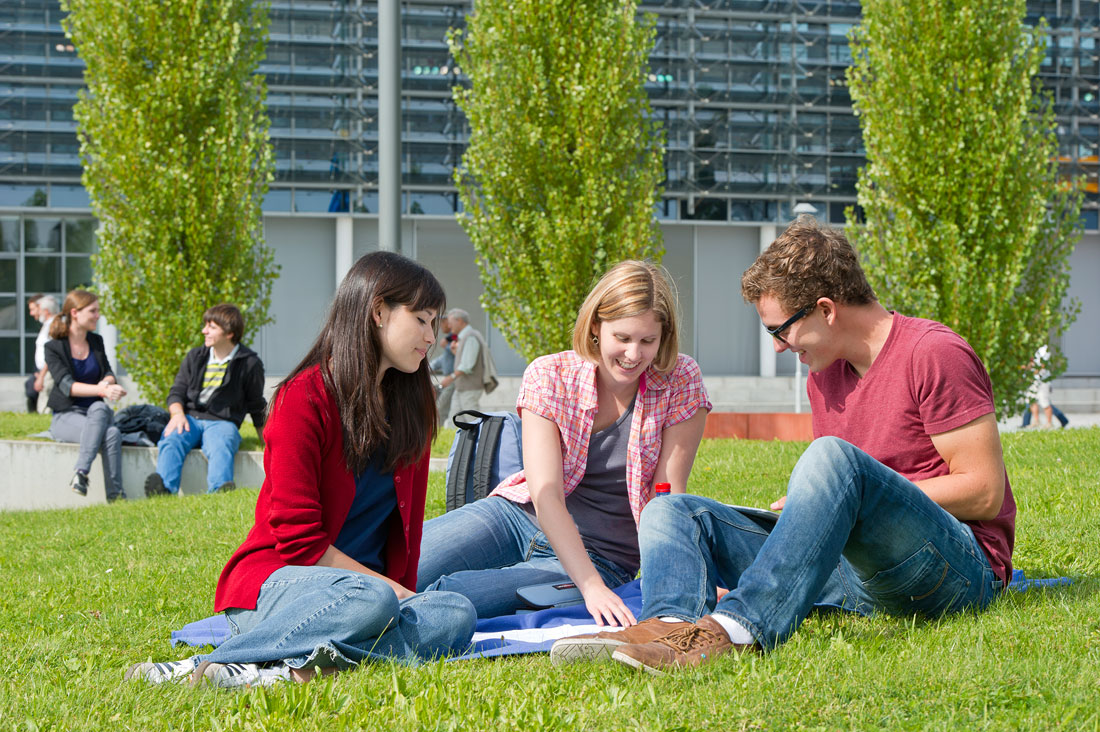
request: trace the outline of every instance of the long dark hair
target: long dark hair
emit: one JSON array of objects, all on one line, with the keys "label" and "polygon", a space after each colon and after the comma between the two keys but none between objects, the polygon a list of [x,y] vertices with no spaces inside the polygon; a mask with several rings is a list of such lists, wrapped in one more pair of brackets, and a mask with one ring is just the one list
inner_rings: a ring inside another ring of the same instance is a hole
[{"label": "long dark hair", "polygon": [[304,371],[319,365],[325,386],[336,402],[342,424],[344,448],[348,469],[355,474],[362,473],[377,449],[385,447],[384,469],[388,471],[414,462],[421,457],[435,435],[437,420],[435,394],[426,358],[414,373],[405,373],[396,368],[387,369],[379,390],[376,386],[382,344],[371,314],[380,302],[392,308],[401,305],[413,310],[431,309],[441,314],[445,309],[445,294],[441,285],[432,273],[416,262],[395,253],[379,251],[365,255],[356,262],[338,287],[320,333],[306,356],[277,387],[275,402],[283,387]]}]

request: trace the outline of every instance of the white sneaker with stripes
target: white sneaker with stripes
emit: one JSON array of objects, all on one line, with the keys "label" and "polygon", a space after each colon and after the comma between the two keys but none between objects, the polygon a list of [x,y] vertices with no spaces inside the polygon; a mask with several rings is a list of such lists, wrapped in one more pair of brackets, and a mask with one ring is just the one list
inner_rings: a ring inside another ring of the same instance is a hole
[{"label": "white sneaker with stripes", "polygon": [[222,664],[205,661],[195,669],[192,679],[192,685],[208,684],[220,688],[232,688],[268,686],[290,680],[290,668],[285,664],[268,667],[262,667],[254,663],[232,663]]},{"label": "white sneaker with stripes", "polygon": [[132,665],[125,673],[124,680],[141,680],[154,684],[169,682],[179,683],[187,680],[197,666],[193,658],[189,658],[178,661],[156,662],[143,662]]}]

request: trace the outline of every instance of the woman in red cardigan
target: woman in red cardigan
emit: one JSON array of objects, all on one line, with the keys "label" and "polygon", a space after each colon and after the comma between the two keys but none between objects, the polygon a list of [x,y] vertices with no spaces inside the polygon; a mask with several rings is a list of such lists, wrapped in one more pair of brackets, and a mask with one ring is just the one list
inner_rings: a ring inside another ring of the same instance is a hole
[{"label": "woman in red cardigan", "polygon": [[317,672],[353,667],[374,657],[414,662],[462,651],[470,643],[476,614],[468,599],[452,592],[415,593],[428,468],[428,448],[437,423],[434,394],[425,354],[435,341],[438,316],[444,307],[444,292],[435,277],[419,264],[394,253],[377,252],[362,257],[340,284],[322,330],[307,356],[277,388],[265,430],[265,481],[257,501],[254,526],[221,573],[215,596],[215,611],[225,611],[233,635],[213,652],[180,661],[135,664],[125,676],[157,683],[183,679],[220,686],[261,685],[287,679],[304,682]]}]

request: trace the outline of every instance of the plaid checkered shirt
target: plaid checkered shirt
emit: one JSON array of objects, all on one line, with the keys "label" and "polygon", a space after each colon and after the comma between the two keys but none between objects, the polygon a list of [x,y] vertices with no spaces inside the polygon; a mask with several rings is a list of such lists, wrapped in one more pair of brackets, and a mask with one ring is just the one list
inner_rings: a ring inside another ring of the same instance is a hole
[{"label": "plaid checkered shirt", "polygon": [[[555,423],[561,434],[564,483],[564,493],[567,497],[580,483],[585,474],[591,433],[598,406],[596,365],[571,350],[537,358],[526,369],[517,402],[517,412],[527,409]],[[627,486],[630,505],[636,524],[644,506],[654,496],[653,479],[660,455],[664,430],[691,417],[701,408],[711,410],[712,406],[703,383],[700,368],[692,358],[680,353],[672,370],[665,374],[658,374],[651,365],[641,376],[628,442]],[[492,493],[519,503],[530,503],[524,471],[504,479]]]}]

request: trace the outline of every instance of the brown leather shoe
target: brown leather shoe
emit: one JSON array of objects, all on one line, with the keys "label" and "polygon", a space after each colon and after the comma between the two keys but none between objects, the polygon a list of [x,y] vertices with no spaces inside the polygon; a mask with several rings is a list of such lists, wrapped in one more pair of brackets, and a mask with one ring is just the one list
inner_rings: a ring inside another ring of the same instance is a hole
[{"label": "brown leather shoe", "polygon": [[733,644],[724,629],[708,615],[694,623],[679,627],[648,643],[623,645],[613,650],[612,659],[656,675],[663,675],[663,671],[675,668],[700,666],[727,652],[741,652],[755,648],[755,645]]},{"label": "brown leather shoe", "polygon": [[550,660],[553,665],[564,665],[580,661],[610,658],[616,648],[629,644],[644,644],[662,636],[676,628],[694,625],[687,622],[665,622],[655,618],[650,618],[628,628],[615,631],[604,631],[559,639],[553,645],[550,652]]}]

